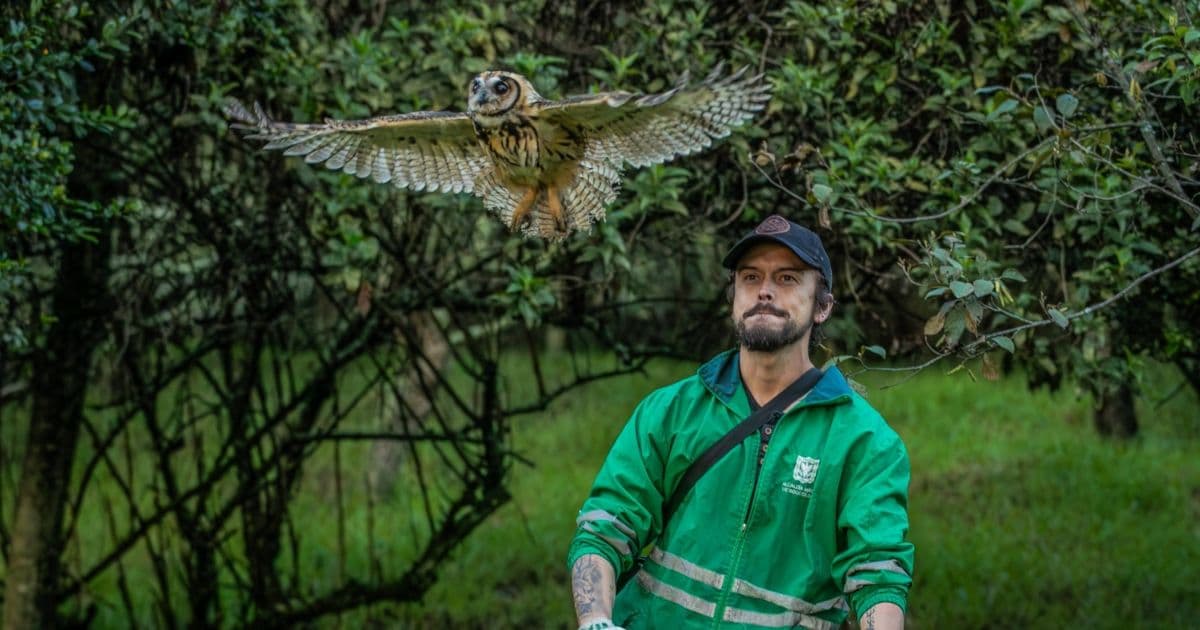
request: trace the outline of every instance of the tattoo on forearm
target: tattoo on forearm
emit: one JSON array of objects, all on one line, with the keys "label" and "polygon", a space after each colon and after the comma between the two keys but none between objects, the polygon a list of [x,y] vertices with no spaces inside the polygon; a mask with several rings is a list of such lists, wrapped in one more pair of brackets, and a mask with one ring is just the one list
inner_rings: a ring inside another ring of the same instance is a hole
[{"label": "tattoo on forearm", "polygon": [[861,630],[876,630],[874,610],[872,609],[866,612],[860,622],[860,626]]},{"label": "tattoo on forearm", "polygon": [[602,579],[603,575],[599,566],[599,561],[596,557],[583,556],[575,564],[572,571],[572,585],[573,595],[576,611],[580,617],[595,612],[602,596]]}]

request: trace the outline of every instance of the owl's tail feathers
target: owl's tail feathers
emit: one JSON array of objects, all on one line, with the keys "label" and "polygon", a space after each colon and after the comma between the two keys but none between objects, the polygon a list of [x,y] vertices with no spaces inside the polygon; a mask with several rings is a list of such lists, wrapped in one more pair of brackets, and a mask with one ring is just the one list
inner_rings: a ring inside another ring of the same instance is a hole
[{"label": "owl's tail feathers", "polygon": [[620,185],[620,172],[607,162],[584,159],[570,184],[562,190],[562,199],[567,227],[585,231],[589,231],[593,223],[605,219],[607,206],[616,200]]},{"label": "owl's tail feathers", "polygon": [[499,219],[507,226],[512,226],[515,212],[521,204],[527,190],[525,188],[505,185],[496,177],[494,171],[487,171],[474,181],[473,190],[474,194],[481,197],[486,208],[496,214]]},{"label": "owl's tail feathers", "polygon": [[[543,238],[554,241],[565,238],[574,231],[589,233],[594,222],[604,220],[607,206],[616,199],[620,183],[620,172],[604,161],[584,159],[565,184],[548,190],[545,196],[540,197],[531,214],[530,220],[523,226],[523,232],[526,236]],[[561,216],[556,217],[548,202],[548,195],[556,192],[560,198]]]},{"label": "owl's tail feathers", "polygon": [[[620,181],[620,172],[609,164],[598,160],[584,159],[565,186],[538,191],[536,198],[525,217],[521,217],[518,225],[513,225],[514,213],[521,205],[528,189],[518,186],[506,186],[489,173],[475,182],[474,192],[483,198],[485,206],[496,214],[503,223],[519,230],[525,237],[561,240],[575,230],[588,232],[594,222],[604,219],[607,205],[616,199]],[[558,194],[561,207],[561,216],[556,218],[550,206],[548,194]]]}]

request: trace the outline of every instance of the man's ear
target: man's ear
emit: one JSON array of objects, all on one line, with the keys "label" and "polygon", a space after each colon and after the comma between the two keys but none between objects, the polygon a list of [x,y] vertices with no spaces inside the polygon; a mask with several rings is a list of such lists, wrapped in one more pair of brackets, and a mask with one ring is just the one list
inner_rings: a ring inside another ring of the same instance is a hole
[{"label": "man's ear", "polygon": [[835,301],[831,293],[824,291],[816,303],[813,317],[816,324],[821,324],[828,320],[831,315]]}]

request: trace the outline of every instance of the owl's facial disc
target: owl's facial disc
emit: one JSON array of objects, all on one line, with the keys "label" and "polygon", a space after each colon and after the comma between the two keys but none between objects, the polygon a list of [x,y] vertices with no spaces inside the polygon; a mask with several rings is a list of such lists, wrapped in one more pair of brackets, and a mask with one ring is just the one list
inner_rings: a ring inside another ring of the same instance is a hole
[{"label": "owl's facial disc", "polygon": [[468,112],[488,116],[496,116],[504,114],[519,102],[521,90],[520,84],[510,74],[497,72],[486,72],[474,78],[470,84],[468,98]]}]

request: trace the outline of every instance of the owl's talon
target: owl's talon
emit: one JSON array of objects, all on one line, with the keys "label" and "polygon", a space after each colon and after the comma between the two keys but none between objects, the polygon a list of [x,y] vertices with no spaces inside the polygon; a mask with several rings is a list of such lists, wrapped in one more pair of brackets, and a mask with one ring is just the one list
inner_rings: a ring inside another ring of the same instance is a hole
[{"label": "owl's talon", "polygon": [[538,190],[537,187],[530,187],[515,207],[513,211],[509,230],[516,231],[528,214],[536,199]]},{"label": "owl's talon", "polygon": [[557,232],[564,235],[567,231],[566,222],[558,187],[549,187],[546,192],[547,196],[547,204]]}]

